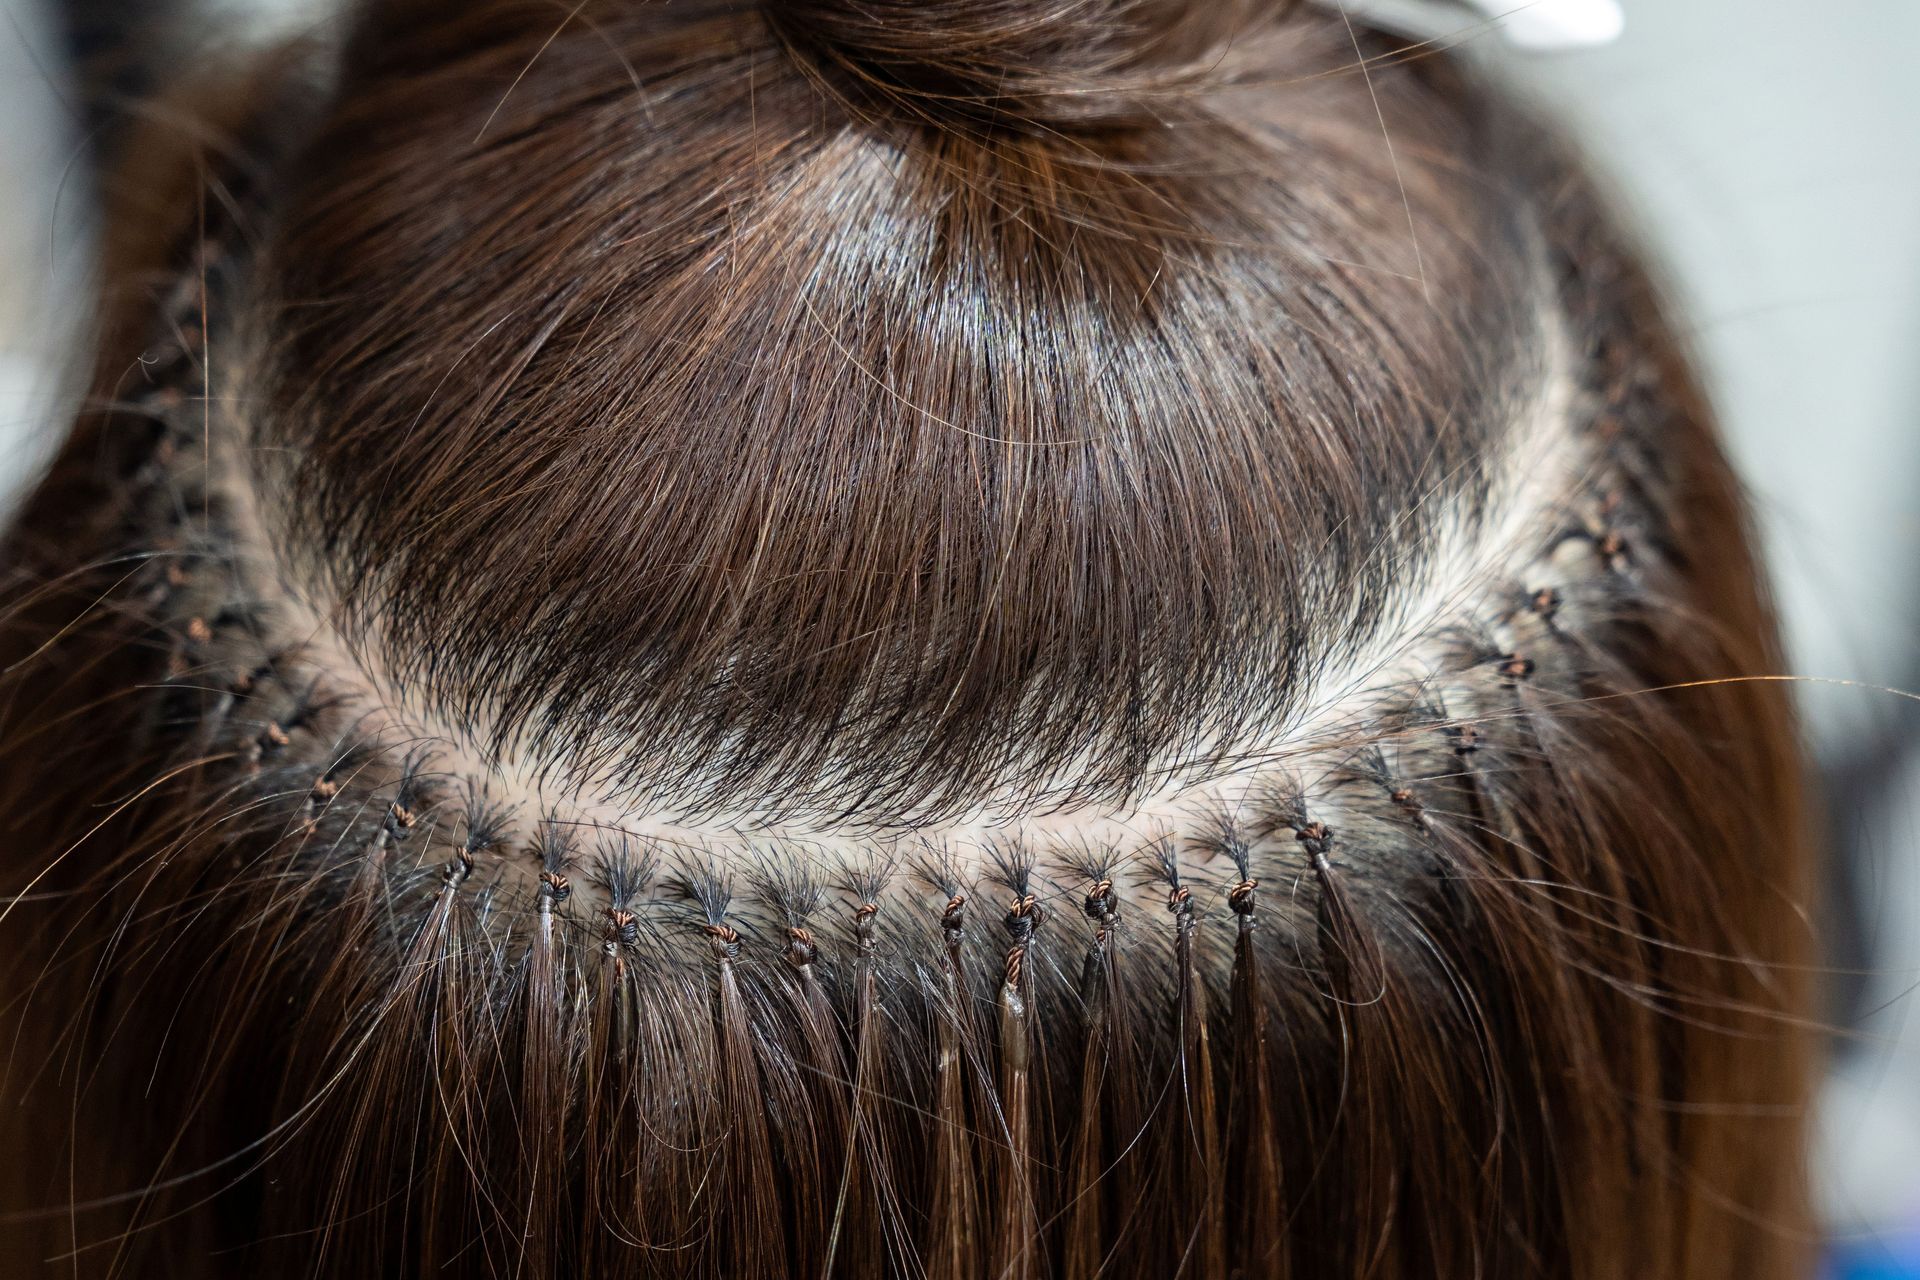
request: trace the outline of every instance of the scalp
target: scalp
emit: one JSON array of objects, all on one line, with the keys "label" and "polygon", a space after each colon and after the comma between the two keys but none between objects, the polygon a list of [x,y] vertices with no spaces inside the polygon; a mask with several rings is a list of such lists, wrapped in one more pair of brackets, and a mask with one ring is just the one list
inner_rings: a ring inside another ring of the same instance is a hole
[{"label": "scalp", "polygon": [[1499,122],[1490,106],[1397,72],[1378,86],[1401,156],[1389,157],[1363,81],[1320,74],[1352,58],[1318,16],[1285,23],[1274,88],[1231,94],[1160,129],[1096,142],[878,117],[820,91],[754,15],[712,19],[667,8],[560,33],[529,66],[512,38],[422,75],[401,40],[357,73],[349,103],[300,160],[273,246],[244,292],[263,342],[236,391],[282,545],[317,551],[287,573],[416,722],[459,727],[468,749],[644,814],[758,813],[898,825],[950,819],[992,798],[1002,810],[1121,805],[1227,768],[1324,691],[1423,578],[1426,564],[1468,540],[1547,379],[1542,233],[1493,175]]}]

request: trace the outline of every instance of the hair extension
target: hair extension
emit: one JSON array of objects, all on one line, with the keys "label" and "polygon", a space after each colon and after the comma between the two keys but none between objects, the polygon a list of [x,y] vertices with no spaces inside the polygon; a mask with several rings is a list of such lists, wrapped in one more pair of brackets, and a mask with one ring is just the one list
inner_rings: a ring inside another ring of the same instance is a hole
[{"label": "hair extension", "polygon": [[1003,922],[1008,941],[995,1003],[1000,1072],[997,1097],[998,1121],[1005,1146],[1003,1168],[995,1179],[1000,1193],[992,1227],[992,1248],[987,1257],[990,1275],[1017,1277],[1042,1275],[1046,1268],[1040,1232],[1037,1182],[1041,1175],[1036,1149],[1040,1121],[1036,1114],[1040,1088],[1038,1004],[1030,955],[1036,933],[1046,916],[1034,891],[1034,861],[1030,852],[1017,846],[1002,846],[992,851],[996,879],[1012,895]]},{"label": "hair extension", "polygon": [[1179,1269],[1202,1275],[1225,1275],[1225,1224],[1221,1221],[1225,1185],[1204,981],[1196,969],[1194,950],[1197,922],[1192,886],[1183,880],[1178,853],[1172,841],[1162,839],[1151,850],[1155,870],[1167,889],[1167,908],[1173,919],[1174,1012],[1177,1034],[1170,1098],[1162,1102],[1180,1118],[1171,1130],[1173,1183],[1170,1194],[1193,1214],[1181,1247]]},{"label": "hair extension", "polygon": [[782,1046],[770,1047],[768,1059],[789,1064],[791,1097],[784,1110],[790,1118],[779,1157],[790,1178],[791,1245],[787,1261],[793,1275],[818,1275],[824,1263],[823,1246],[834,1213],[838,1171],[845,1162],[839,1147],[850,1132],[846,1090],[850,1074],[830,996],[819,975],[821,948],[811,926],[826,899],[826,887],[811,851],[788,847],[767,853],[757,873],[758,893],[774,911],[774,921],[784,928],[785,943],[780,952],[783,976],[775,1002],[784,1012],[777,1019],[788,1031]]},{"label": "hair extension", "polygon": [[981,1076],[980,1042],[964,957],[969,895],[948,850],[938,849],[915,862],[917,875],[946,899],[940,913],[939,991],[933,1004],[935,1038],[933,1146],[935,1150],[928,1273],[935,1280],[953,1280],[973,1274],[984,1229],[976,1189],[978,1175],[973,1147],[986,1106],[977,1084]]},{"label": "hair extension", "polygon": [[[618,1221],[624,1216],[611,1190],[620,1184],[620,1148],[633,1140],[618,1119],[628,1111],[635,1019],[630,968],[640,950],[644,926],[636,906],[657,879],[660,862],[656,853],[621,834],[602,838],[594,856],[591,876],[604,901],[604,922],[588,1006],[591,1011],[581,1084],[581,1114],[594,1120],[582,1138],[581,1197],[584,1221]],[[595,1257],[598,1231],[586,1231],[578,1245],[581,1258]]]},{"label": "hair extension", "polygon": [[[899,1249],[903,1213],[892,1178],[891,1143],[877,1113],[891,1083],[882,1074],[887,1051],[877,972],[878,955],[877,928],[881,899],[895,869],[890,858],[877,858],[850,874],[846,887],[854,899],[851,923],[853,950],[853,1034],[851,1094],[843,1171],[826,1252],[828,1269],[841,1265],[836,1252],[844,1242],[855,1258],[875,1260]],[[847,1230],[849,1220],[870,1237],[863,1240]]]},{"label": "hair extension", "polygon": [[1275,1126],[1272,1065],[1268,1049],[1268,1005],[1261,986],[1260,951],[1255,942],[1260,881],[1255,874],[1251,845],[1230,814],[1222,816],[1215,844],[1230,860],[1238,877],[1226,897],[1236,925],[1230,996],[1232,1015],[1230,1096],[1227,1107],[1227,1181],[1237,1188],[1238,1217],[1230,1229],[1234,1272],[1250,1276],[1285,1276],[1286,1270],[1283,1232],[1286,1215],[1281,1191],[1280,1136]]},{"label": "hair extension", "polygon": [[[637,1045],[626,1080],[632,1092],[620,1114],[628,1161],[620,1176],[628,1198],[620,1232],[598,1238],[606,1270],[633,1269],[651,1277],[682,1272],[689,1257],[717,1258],[729,1243],[714,1223],[729,1207],[722,1202],[726,1164],[729,1120],[714,1093],[720,1077],[715,1031],[717,1008],[712,940],[705,915],[670,910],[661,916],[659,945],[645,948],[628,990]],[[693,969],[674,963],[689,954],[705,963]],[[744,1069],[735,1061],[726,1070]]]},{"label": "hair extension", "polygon": [[719,1080],[717,1121],[726,1127],[717,1137],[718,1184],[722,1189],[719,1228],[731,1246],[730,1269],[746,1275],[772,1274],[785,1239],[781,1200],[776,1194],[772,1143],[766,1127],[766,1097],[749,1014],[737,971],[743,937],[727,920],[733,897],[729,877],[705,864],[687,874],[688,892],[698,905],[717,972],[715,1034]]},{"label": "hair extension", "polygon": [[[425,1110],[446,1116],[445,1125],[423,1124],[427,1132],[438,1134],[426,1175],[436,1190],[452,1185],[462,1176],[461,1143],[483,1127],[472,1109],[482,1089],[474,1047],[480,1036],[481,1001],[486,989],[485,966],[477,961],[471,904],[464,893],[481,859],[501,848],[511,815],[489,799],[484,782],[469,780],[458,818],[459,831],[440,870],[441,883],[426,920],[419,926],[404,963],[404,971],[413,976],[412,1012],[417,1043],[433,1046],[425,1081],[430,1100]],[[423,1249],[431,1250],[447,1247],[430,1234],[450,1209],[429,1201],[422,1215]]]},{"label": "hair extension", "polygon": [[518,1193],[526,1215],[521,1234],[528,1251],[519,1264],[535,1274],[545,1274],[552,1265],[545,1247],[551,1231],[546,1218],[559,1202],[559,1177],[565,1139],[566,1084],[559,1073],[566,1034],[567,990],[561,970],[568,963],[562,931],[568,926],[562,911],[573,895],[572,878],[577,856],[574,832],[550,816],[542,821],[532,853],[539,867],[533,903],[534,922],[521,985],[525,1004],[519,1108],[525,1186]]},{"label": "hair extension", "polygon": [[1062,1274],[1075,1277],[1099,1275],[1127,1245],[1135,1205],[1144,1188],[1139,1140],[1147,1127],[1141,1095],[1141,1064],[1136,1053],[1136,1030],[1128,1024],[1136,997],[1119,953],[1122,943],[1120,857],[1116,852],[1095,848],[1069,859],[1068,865],[1087,885],[1081,909],[1094,929],[1081,967],[1080,992],[1085,1041],[1080,1072],[1080,1104],[1066,1194],[1069,1216]]}]

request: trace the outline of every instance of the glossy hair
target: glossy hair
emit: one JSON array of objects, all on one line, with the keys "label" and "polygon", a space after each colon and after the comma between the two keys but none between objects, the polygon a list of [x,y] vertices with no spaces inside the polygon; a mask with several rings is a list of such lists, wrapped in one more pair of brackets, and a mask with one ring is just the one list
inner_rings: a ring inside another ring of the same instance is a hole
[{"label": "glossy hair", "polygon": [[324,75],[297,49],[184,92],[219,148],[129,142],[118,182],[97,400],[7,538],[0,771],[9,970],[0,1254],[33,1273],[206,1275],[1788,1277],[1803,1270],[1809,864],[1791,719],[1739,493],[1654,290],[1575,163],[1552,137],[1456,61],[1279,0],[865,0],[548,4],[368,2]]}]

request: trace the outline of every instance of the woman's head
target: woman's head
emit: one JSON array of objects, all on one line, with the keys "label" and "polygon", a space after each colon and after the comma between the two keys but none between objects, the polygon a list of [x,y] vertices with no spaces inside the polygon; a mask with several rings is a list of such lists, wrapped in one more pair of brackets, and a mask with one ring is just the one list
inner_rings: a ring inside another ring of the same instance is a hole
[{"label": "woman's head", "polygon": [[65,1248],[123,1267],[325,1273],[1133,1275],[1784,1275],[1796,1261],[1802,853],[1787,718],[1766,685],[1773,650],[1730,479],[1644,279],[1565,154],[1458,65],[1295,4],[1107,1],[453,4],[368,4],[325,82],[256,74],[232,155],[174,188],[147,171],[119,228],[121,305],[102,348],[102,399],[15,530],[4,783],[18,830],[6,929],[24,942],[12,1013],[39,1042],[5,1076],[46,1159],[28,1175]]}]

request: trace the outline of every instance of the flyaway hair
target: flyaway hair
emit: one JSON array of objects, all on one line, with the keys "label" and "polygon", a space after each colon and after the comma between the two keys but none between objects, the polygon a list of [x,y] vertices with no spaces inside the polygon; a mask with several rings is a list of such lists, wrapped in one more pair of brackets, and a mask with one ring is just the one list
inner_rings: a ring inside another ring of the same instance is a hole
[{"label": "flyaway hair", "polygon": [[1804,1273],[1811,859],[1774,633],[1738,490],[1657,292],[1572,155],[1466,62],[1282,0],[588,0],[364,0],[338,43],[209,62],[125,137],[113,175],[95,394],[5,541],[0,618],[1,1257],[8,1274],[118,1276],[1293,1277],[1781,1280]]}]

